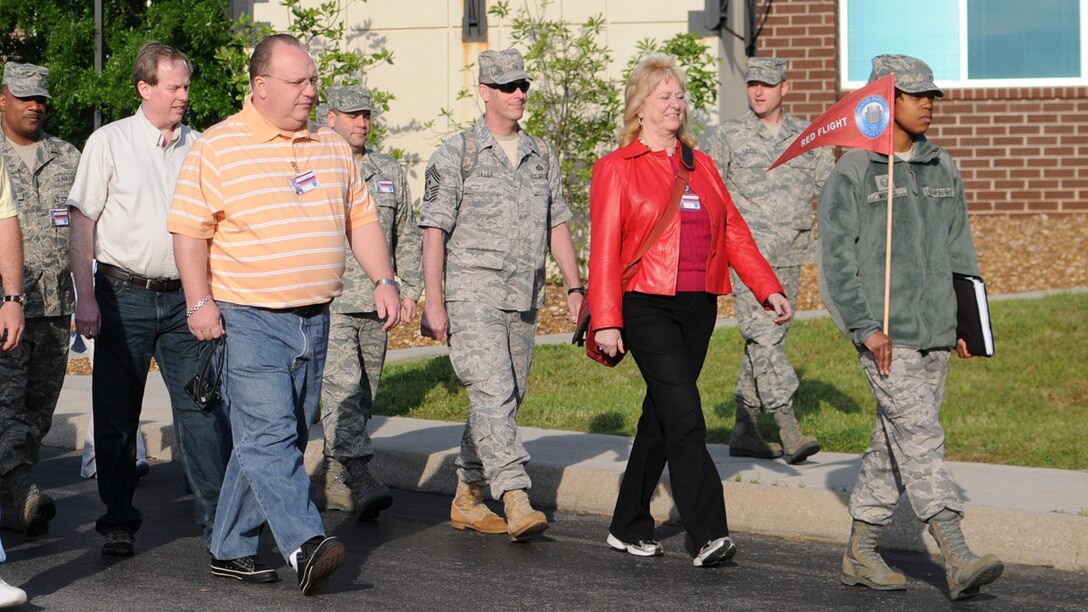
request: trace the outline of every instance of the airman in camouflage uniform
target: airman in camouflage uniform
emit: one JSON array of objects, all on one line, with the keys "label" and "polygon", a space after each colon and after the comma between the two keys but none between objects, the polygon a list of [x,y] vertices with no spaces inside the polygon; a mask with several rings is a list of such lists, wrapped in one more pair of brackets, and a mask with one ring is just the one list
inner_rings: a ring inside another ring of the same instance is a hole
[{"label": "airman in camouflage uniform", "polygon": [[877,402],[876,421],[849,504],[853,525],[840,576],[842,583],[884,590],[906,589],[906,577],[888,567],[873,547],[904,493],[918,518],[926,522],[944,557],[947,582],[953,600],[970,597],[1002,574],[1003,563],[991,555],[977,557],[968,547],[960,527],[964,507],[944,456],[944,433],[939,419],[951,348],[963,358],[971,357],[964,341],[956,336],[957,305],[953,289],[953,273],[978,275],[978,262],[970,231],[963,182],[950,155],[924,138],[933,116],[934,98],[944,95],[934,82],[931,69],[919,59],[898,55],[875,56],[870,82],[895,72],[894,129],[895,173],[908,188],[895,185],[891,242],[891,287],[888,322],[882,331],[887,230],[888,155],[861,150],[850,151],[838,161],[819,198],[821,292],[836,325],[853,342]]},{"label": "airman in camouflage uniform", "polygon": [[66,371],[71,315],[74,308],[74,290],[69,268],[67,199],[79,159],[79,151],[68,143],[45,133],[48,69],[34,65],[9,62],[5,65],[0,102],[0,147],[9,175],[24,238],[24,313],[26,325],[22,342],[13,351],[0,353],[0,472],[3,526],[33,535],[45,532],[56,510],[52,499],[39,491],[30,473],[39,460],[41,440],[49,430]]},{"label": "airman in camouflage uniform", "polygon": [[[359,513],[359,520],[375,518],[393,502],[391,492],[373,477],[367,465],[375,452],[366,426],[371,416],[386,353],[387,333],[382,330],[383,321],[378,318],[373,297],[375,287],[352,256],[348,253],[343,295],[332,303],[328,352],[322,386],[325,469],[315,475],[313,497],[320,507]],[[372,120],[378,113],[369,91],[360,86],[334,88],[329,91],[326,118],[329,126],[348,141],[368,190],[375,201],[379,218],[401,287],[401,321],[413,321],[422,287],[422,233],[417,224],[405,173],[395,159],[366,147]]]},{"label": "airman in camouflage uniform", "polygon": [[[548,527],[545,515],[532,509],[526,491],[532,485],[524,467],[529,458],[518,433],[516,415],[525,392],[533,351],[538,309],[544,305],[546,251],[550,248],[568,287],[568,308],[572,322],[582,302],[581,283],[567,221],[573,216],[561,194],[559,160],[544,140],[525,134],[517,124],[524,112],[530,79],[519,51],[485,51],[479,56],[479,94],[485,103],[484,117],[470,129],[446,141],[432,156],[426,171],[421,225],[424,229],[424,274],[426,294],[421,324],[423,334],[437,339],[449,338],[451,364],[469,393],[470,407],[458,464],[458,490],[451,509],[451,526],[489,533],[508,533],[513,541],[525,541]],[[495,499],[504,499],[506,523],[481,503],[481,490],[486,485]]]},{"label": "airman in camouflage uniform", "polygon": [[[813,261],[813,201],[834,165],[829,148],[815,149],[768,173],[767,169],[808,125],[804,120],[785,113],[781,101],[789,91],[785,59],[750,57],[746,75],[749,113],[722,123],[715,136],[713,154],[736,206],[747,223],[762,254],[772,266],[788,296],[798,296],[801,265]],[[746,346],[735,391],[736,421],[729,443],[731,455],[771,458],[783,456],[782,446],[764,441],[756,430],[756,419],[761,410],[772,413],[779,427],[787,463],[799,463],[820,450],[818,440],[800,433],[792,405],[799,381],[786,355],[786,337],[791,323],[779,326],[732,271],[737,320]]]}]

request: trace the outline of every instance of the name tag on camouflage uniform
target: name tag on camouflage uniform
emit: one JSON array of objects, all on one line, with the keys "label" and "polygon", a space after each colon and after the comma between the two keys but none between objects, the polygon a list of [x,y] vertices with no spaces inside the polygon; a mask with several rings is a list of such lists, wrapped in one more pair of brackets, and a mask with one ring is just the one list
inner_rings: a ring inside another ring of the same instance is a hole
[{"label": "name tag on camouflage uniform", "polygon": [[395,193],[395,189],[394,184],[392,180],[383,178],[380,178],[375,180],[375,188],[378,193]]},{"label": "name tag on camouflage uniform", "polygon": [[65,227],[70,225],[69,217],[69,212],[67,208],[51,208],[49,212],[51,224],[54,227]]}]

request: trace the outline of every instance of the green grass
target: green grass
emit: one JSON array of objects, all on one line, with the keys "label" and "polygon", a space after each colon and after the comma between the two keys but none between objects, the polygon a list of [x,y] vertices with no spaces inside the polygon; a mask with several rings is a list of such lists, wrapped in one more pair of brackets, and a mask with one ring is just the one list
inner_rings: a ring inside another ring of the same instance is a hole
[{"label": "green grass", "polygon": [[[963,360],[952,357],[941,418],[946,430],[946,455],[951,460],[1088,470],[1088,322],[1088,294],[1066,294],[1039,299],[992,302],[997,357]],[[526,426],[630,436],[634,434],[645,389],[632,358],[613,369],[600,367],[571,345],[537,346],[527,395],[518,422]],[[787,351],[802,380],[795,406],[804,431],[817,436],[826,451],[861,453],[867,445],[876,407],[852,346],[827,318],[793,323]],[[377,401],[380,414],[463,422],[469,402],[446,357],[388,365]],[[733,392],[743,343],[735,327],[716,330],[700,382],[710,442],[727,442],[733,423]],[[765,414],[759,426],[766,439],[778,440],[773,422]]]}]

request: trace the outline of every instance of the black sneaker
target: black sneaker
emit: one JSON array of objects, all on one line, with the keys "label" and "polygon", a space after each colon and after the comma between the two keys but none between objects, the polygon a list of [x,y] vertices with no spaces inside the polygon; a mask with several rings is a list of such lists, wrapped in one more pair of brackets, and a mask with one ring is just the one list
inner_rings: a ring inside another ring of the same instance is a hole
[{"label": "black sneaker", "polygon": [[104,543],[101,549],[102,554],[108,556],[132,556],[134,553],[134,535],[124,530],[116,529],[106,534]]},{"label": "black sneaker", "polygon": [[345,547],[334,537],[315,536],[303,544],[299,555],[296,561],[298,572],[299,587],[302,594],[307,596],[319,594],[325,590],[330,576],[342,563],[345,557]]},{"label": "black sneaker", "polygon": [[246,582],[255,583],[266,583],[277,582],[279,578],[275,570],[259,562],[256,556],[249,556],[230,560],[220,560],[213,557],[211,564],[211,572],[216,576],[232,578]]}]

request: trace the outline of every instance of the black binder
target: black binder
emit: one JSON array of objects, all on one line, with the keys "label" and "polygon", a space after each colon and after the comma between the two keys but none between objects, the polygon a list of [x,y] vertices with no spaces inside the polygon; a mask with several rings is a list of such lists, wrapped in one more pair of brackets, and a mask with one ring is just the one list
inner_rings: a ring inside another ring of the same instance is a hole
[{"label": "black binder", "polygon": [[985,284],[982,278],[977,276],[953,273],[953,283],[957,301],[957,337],[965,340],[969,352],[974,356],[992,357],[995,352],[993,336]]}]

